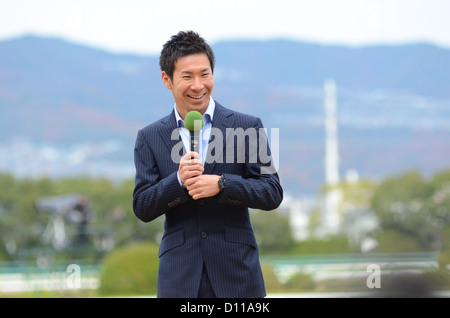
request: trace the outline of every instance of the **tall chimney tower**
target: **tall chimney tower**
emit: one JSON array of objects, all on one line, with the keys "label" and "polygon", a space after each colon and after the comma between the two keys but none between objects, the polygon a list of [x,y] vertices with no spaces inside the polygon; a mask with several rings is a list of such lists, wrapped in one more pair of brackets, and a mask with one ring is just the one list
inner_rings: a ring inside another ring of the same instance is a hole
[{"label": "tall chimney tower", "polygon": [[334,188],[339,182],[339,158],[338,143],[337,120],[336,84],[334,80],[330,79],[324,83],[325,103],[325,130],[326,134],[325,155],[325,177],[326,185],[332,188],[327,190],[325,197],[324,208],[324,215],[323,222],[325,234],[337,234],[340,226],[339,204],[340,204],[342,195],[340,189]]},{"label": "tall chimney tower", "polygon": [[325,103],[325,111],[326,149],[325,168],[327,185],[333,186],[339,183],[339,171],[338,167],[339,165],[338,142],[337,130],[336,101],[336,85],[334,80],[330,79],[324,83]]}]

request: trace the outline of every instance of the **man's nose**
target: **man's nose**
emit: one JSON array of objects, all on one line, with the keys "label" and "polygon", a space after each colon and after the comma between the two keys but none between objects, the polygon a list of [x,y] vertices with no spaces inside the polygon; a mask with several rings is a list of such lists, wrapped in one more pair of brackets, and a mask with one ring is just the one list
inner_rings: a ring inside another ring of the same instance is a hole
[{"label": "man's nose", "polygon": [[192,90],[195,91],[200,91],[204,86],[202,79],[198,77],[195,77],[193,80],[191,87]]}]

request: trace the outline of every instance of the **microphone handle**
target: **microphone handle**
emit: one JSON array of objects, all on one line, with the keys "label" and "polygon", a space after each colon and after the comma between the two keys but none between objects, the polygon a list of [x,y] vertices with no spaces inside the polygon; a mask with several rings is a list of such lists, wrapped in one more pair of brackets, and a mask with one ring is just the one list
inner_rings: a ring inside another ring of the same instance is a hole
[{"label": "microphone handle", "polygon": [[191,139],[190,137],[191,143],[190,142],[191,150],[191,151],[195,151],[195,152],[199,153],[199,132],[197,131],[191,131],[190,134]]}]

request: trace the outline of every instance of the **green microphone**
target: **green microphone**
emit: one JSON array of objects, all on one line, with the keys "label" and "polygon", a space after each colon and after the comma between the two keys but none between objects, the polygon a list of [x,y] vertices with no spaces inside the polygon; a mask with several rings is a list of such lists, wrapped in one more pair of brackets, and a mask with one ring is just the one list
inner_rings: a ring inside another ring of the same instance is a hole
[{"label": "green microphone", "polygon": [[191,151],[195,151],[195,152],[199,153],[199,136],[204,124],[203,119],[203,117],[200,112],[196,111],[191,111],[186,114],[184,122],[185,128],[189,130],[191,138],[190,139]]}]

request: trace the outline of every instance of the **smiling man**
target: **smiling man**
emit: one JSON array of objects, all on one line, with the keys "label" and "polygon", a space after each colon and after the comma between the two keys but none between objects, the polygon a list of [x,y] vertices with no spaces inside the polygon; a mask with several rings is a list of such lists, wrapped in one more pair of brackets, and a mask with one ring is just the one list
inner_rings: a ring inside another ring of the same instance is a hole
[{"label": "smiling man", "polygon": [[[203,38],[193,31],[186,31],[173,36],[163,47],[160,57],[161,76],[165,86],[172,91],[174,102],[173,109],[169,115],[145,127],[138,132],[134,151],[136,171],[135,186],[133,194],[133,207],[135,215],[145,223],[165,215],[164,231],[159,252],[159,270],[157,284],[157,297],[193,298],[198,297],[224,297],[235,298],[265,297],[266,293],[259,258],[258,248],[250,221],[248,209],[273,210],[279,206],[284,196],[277,172],[261,173],[263,167],[271,163],[266,160],[250,160],[250,154],[244,152],[259,141],[248,139],[260,139],[259,133],[264,126],[258,117],[240,113],[224,107],[211,96],[214,84],[213,75],[215,59],[213,51]],[[201,131],[199,153],[190,151],[189,132],[184,126],[185,115],[192,110],[200,112],[205,123]],[[255,134],[239,143],[232,143],[233,147],[227,147],[228,138],[223,138],[220,148],[215,141],[215,150],[208,149],[212,129],[225,137],[228,129],[254,130]],[[181,139],[185,155],[178,161],[172,160],[171,152]],[[230,151],[236,160],[220,161],[210,160],[213,152],[222,152],[225,157]],[[237,160],[237,153],[245,153],[244,160]],[[179,132],[179,138],[172,138],[174,132]],[[270,157],[270,150],[267,144],[268,153]]]},{"label": "smiling man", "polygon": [[188,111],[196,110],[203,114],[206,110],[209,104],[214,83],[213,78],[213,73],[210,64],[210,59],[205,53],[198,53],[186,56],[178,59],[172,74],[167,74],[167,71],[162,71],[162,78],[164,83],[167,88],[172,90],[177,110],[183,119]]}]

